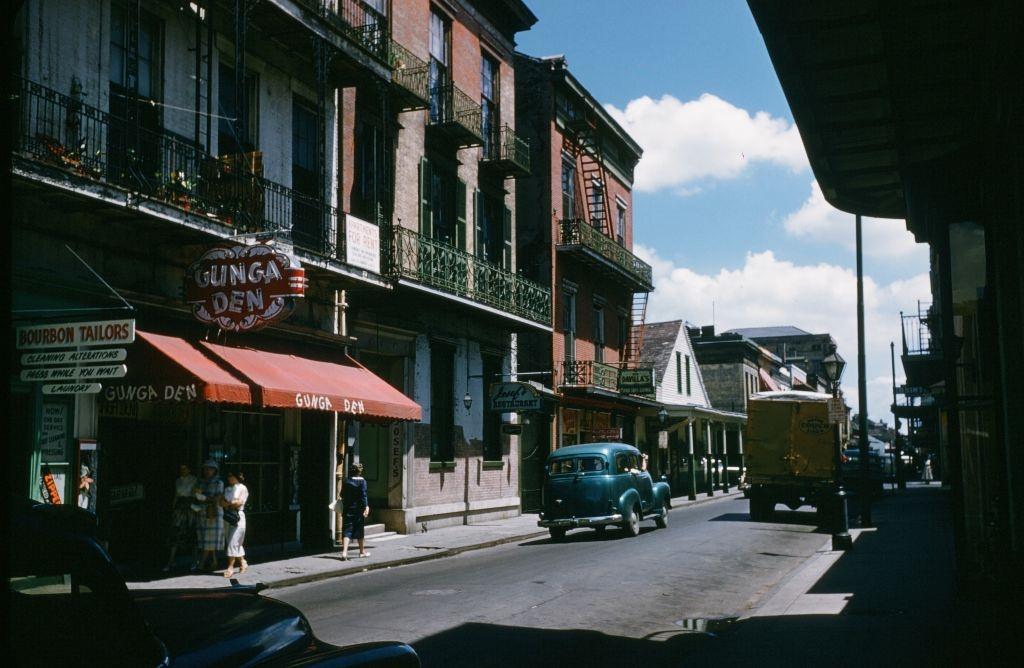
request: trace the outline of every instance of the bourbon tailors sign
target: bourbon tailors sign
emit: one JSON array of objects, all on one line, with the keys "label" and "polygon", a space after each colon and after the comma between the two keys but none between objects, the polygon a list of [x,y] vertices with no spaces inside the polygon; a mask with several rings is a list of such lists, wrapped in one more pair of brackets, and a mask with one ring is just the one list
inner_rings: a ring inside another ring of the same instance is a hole
[{"label": "bourbon tailors sign", "polygon": [[258,329],[288,316],[294,308],[295,300],[304,296],[306,285],[304,272],[297,259],[267,244],[244,245],[224,244],[209,249],[186,269],[184,292],[185,299],[192,307],[193,315],[200,321],[228,331],[246,331]]}]

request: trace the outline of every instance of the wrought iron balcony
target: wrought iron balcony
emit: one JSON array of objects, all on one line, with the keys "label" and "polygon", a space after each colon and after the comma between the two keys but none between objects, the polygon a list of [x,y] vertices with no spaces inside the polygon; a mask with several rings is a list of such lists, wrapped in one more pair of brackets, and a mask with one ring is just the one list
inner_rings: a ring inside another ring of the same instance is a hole
[{"label": "wrought iron balcony", "polygon": [[504,311],[541,324],[549,325],[551,320],[551,295],[549,290],[512,272],[487,262],[438,240],[429,238],[407,228],[395,227],[392,233],[390,271],[395,278],[403,278]]},{"label": "wrought iron balcony", "polygon": [[530,146],[528,140],[518,136],[513,129],[506,125],[491,134],[484,143],[484,149],[480,167],[488,168],[508,177],[525,177],[530,175]]},{"label": "wrought iron balcony", "polygon": [[901,313],[902,335],[902,360],[907,379],[906,385],[919,388],[927,388],[942,380],[944,371],[942,354],[941,339],[935,335],[940,325],[940,318],[936,309],[919,303],[917,315],[906,315]]},{"label": "wrought iron balcony", "polygon": [[558,385],[566,387],[594,387],[615,392],[618,391],[619,367],[591,360],[564,360],[558,363]]},{"label": "wrought iron balcony", "polygon": [[392,92],[399,109],[404,111],[429,108],[430,100],[428,85],[428,66],[426,62],[413,54],[408,49],[390,39],[389,64],[392,69]]},{"label": "wrought iron balcony", "polygon": [[434,128],[448,137],[450,141],[461,147],[478,146],[484,143],[482,131],[482,106],[450,82],[445,82],[430,88],[429,111],[429,127]]},{"label": "wrought iron balcony", "polygon": [[202,148],[180,138],[132,126],[129,122],[36,83],[19,79],[13,108],[15,115],[13,154],[38,166],[54,168],[88,181],[120,188],[135,196],[175,207],[185,215],[198,216],[241,232],[290,232],[294,245],[331,258],[344,258],[344,217],[321,200],[262,177],[255,154],[216,157],[206,153]]},{"label": "wrought iron balcony", "polygon": [[387,63],[389,55],[388,23],[387,17],[381,14],[362,0],[296,0],[317,14],[336,30],[378,60]]},{"label": "wrought iron balcony", "polygon": [[649,292],[653,287],[651,266],[583,220],[574,218],[561,220],[557,250],[574,254],[610,278],[625,284],[636,292]]}]

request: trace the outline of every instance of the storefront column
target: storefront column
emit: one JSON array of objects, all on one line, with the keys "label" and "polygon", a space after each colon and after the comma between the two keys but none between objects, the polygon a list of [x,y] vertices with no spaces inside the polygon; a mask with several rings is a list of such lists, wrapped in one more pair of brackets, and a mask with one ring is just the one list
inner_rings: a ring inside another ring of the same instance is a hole
[{"label": "storefront column", "polygon": [[738,481],[743,480],[745,475],[745,461],[743,443],[743,429],[742,425],[738,425],[737,433],[738,443],[738,472],[739,470]]},{"label": "storefront column", "polygon": [[722,439],[722,473],[721,477],[722,489],[723,493],[728,493],[729,489],[729,460],[728,453],[727,430],[727,424],[723,422],[721,431]]},{"label": "storefront column", "polygon": [[688,499],[692,501],[696,499],[696,477],[694,447],[694,435],[693,420],[689,420],[686,426],[687,456],[688,490]]},{"label": "storefront column", "polygon": [[706,492],[708,497],[714,497],[714,465],[713,450],[712,429],[710,421],[704,420],[705,430],[706,467]]},{"label": "storefront column", "polygon": [[[329,480],[328,484],[330,492],[330,497],[332,501],[338,498],[338,484],[337,475],[339,431],[339,418],[338,413],[334,412],[332,418],[332,423],[330,431],[331,444],[330,463],[328,470]],[[330,514],[329,523],[332,542],[337,542],[340,520],[340,515],[336,512]]]}]

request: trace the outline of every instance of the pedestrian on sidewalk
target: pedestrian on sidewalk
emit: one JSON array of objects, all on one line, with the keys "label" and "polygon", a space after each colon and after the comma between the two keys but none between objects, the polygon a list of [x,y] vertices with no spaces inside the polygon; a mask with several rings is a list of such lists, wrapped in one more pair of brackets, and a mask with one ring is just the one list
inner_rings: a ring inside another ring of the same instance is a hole
[{"label": "pedestrian on sidewalk", "polygon": [[223,510],[223,518],[227,528],[227,567],[223,577],[230,578],[234,573],[234,567],[236,560],[240,563],[239,573],[243,573],[247,570],[248,565],[245,559],[244,542],[246,522],[244,507],[248,497],[248,491],[244,483],[244,475],[239,471],[231,471],[225,476],[228,484],[220,504]]},{"label": "pedestrian on sidewalk", "polygon": [[187,464],[180,464],[178,471],[178,476],[175,481],[175,495],[172,504],[170,540],[170,552],[168,560],[162,571],[169,572],[173,567],[178,550],[191,548],[192,554],[192,563],[195,564],[197,556],[196,538],[197,513],[191,508],[194,501],[194,491],[198,482]]},{"label": "pedestrian on sidewalk", "polygon": [[197,539],[198,547],[202,552],[198,563],[193,566],[193,571],[213,570],[217,564],[216,551],[224,546],[223,511],[219,504],[224,492],[224,485],[218,476],[219,465],[212,459],[205,462],[202,468],[202,477],[194,491],[194,498],[199,504],[200,510],[197,525]]},{"label": "pedestrian on sidewalk", "polygon": [[925,484],[929,484],[934,479],[932,467],[931,458],[930,457],[925,460],[925,463],[923,468],[922,479]]},{"label": "pedestrian on sidewalk", "polygon": [[359,552],[359,557],[367,557],[365,550],[364,524],[369,512],[366,480],[362,477],[363,466],[357,462],[350,465],[350,475],[343,482],[340,504],[342,508],[343,523],[342,532],[342,559],[347,561],[349,544],[352,539],[358,540]]}]

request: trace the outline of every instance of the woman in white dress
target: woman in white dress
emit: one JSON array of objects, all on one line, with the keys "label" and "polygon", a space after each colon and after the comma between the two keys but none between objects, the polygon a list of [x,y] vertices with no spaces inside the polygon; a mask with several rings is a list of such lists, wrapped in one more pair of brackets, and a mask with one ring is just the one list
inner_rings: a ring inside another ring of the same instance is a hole
[{"label": "woman in white dress", "polygon": [[237,559],[240,563],[239,573],[244,573],[248,567],[243,546],[246,526],[244,507],[248,497],[248,491],[244,483],[244,475],[238,471],[231,471],[226,475],[227,484],[221,504],[224,509],[224,519],[227,530],[227,568],[223,576],[230,579],[234,574],[234,566]]}]

